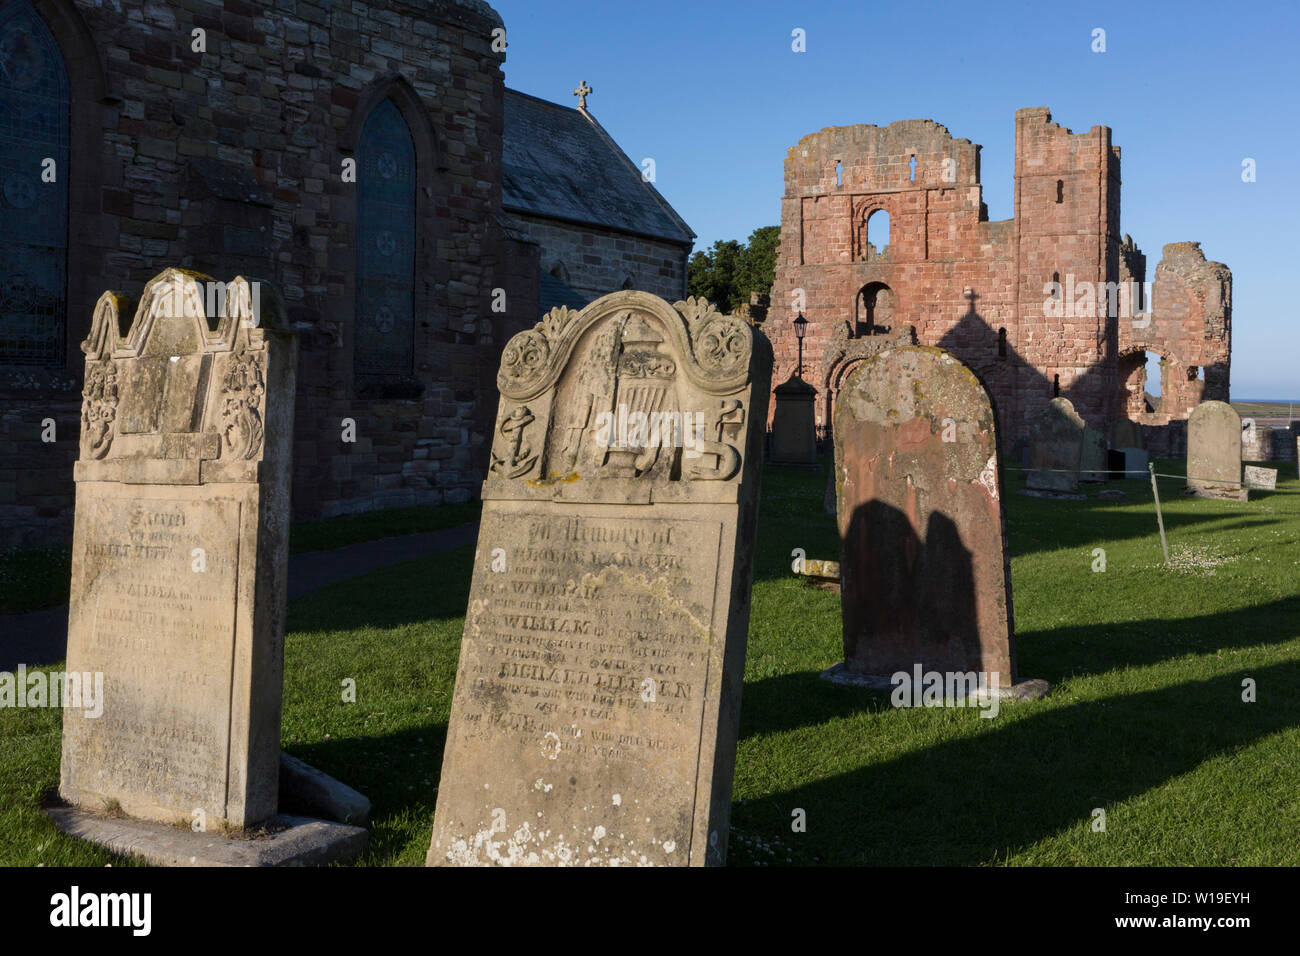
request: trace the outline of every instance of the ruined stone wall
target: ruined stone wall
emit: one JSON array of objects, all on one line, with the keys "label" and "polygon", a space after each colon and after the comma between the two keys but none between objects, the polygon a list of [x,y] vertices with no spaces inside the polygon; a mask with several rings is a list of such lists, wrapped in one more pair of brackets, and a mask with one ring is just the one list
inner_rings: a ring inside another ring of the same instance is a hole
[{"label": "ruined stone wall", "polygon": [[[87,331],[95,298],[107,288],[134,294],[163,267],[180,265],[224,278],[239,274],[271,281],[282,290],[290,319],[302,329],[293,502],[298,516],[469,498],[484,477],[487,434],[495,413],[492,382],[504,325],[535,321],[536,299],[508,273],[511,259],[528,255],[528,243],[491,225],[500,201],[504,55],[490,48],[500,17],[480,0],[389,0],[343,4],[297,0],[286,9],[242,0],[121,0],[32,0],[62,51],[71,84],[70,192],[66,361],[55,370],[0,368],[0,449],[0,544],[59,536],[70,530],[71,464],[76,452],[81,364],[77,347]],[[401,381],[361,381],[353,370],[357,184],[342,181],[342,162],[355,156],[362,123],[386,97],[396,103],[415,141],[418,174],[413,368]],[[492,289],[513,283],[520,290],[506,316],[491,313]],[[57,420],[59,441],[42,444],[36,425],[48,414]],[[345,417],[356,421],[356,443],[340,441]],[[203,29],[206,52],[194,52],[194,29]]]},{"label": "ruined stone wall", "polygon": [[[1121,320],[1118,370],[1123,408],[1129,418],[1144,424],[1159,425],[1186,418],[1192,409],[1203,400],[1229,400],[1231,339],[1231,272],[1224,264],[1208,261],[1197,241],[1165,244],[1151,287],[1152,297],[1150,312],[1134,321]],[[1148,413],[1142,396],[1147,386],[1145,364],[1147,351],[1161,355],[1161,393],[1159,406]]]},{"label": "ruined stone wall", "polygon": [[610,292],[628,289],[650,292],[671,302],[682,300],[686,294],[685,278],[690,247],[587,225],[578,225],[513,211],[511,215],[525,225],[530,235],[539,242],[541,267],[551,273],[559,263],[563,267],[558,277],[576,291],[593,300]]},{"label": "ruined stone wall", "polygon": [[[1120,152],[1106,126],[1076,134],[1052,121],[1049,110],[1039,107],[1017,111],[1013,219],[990,223],[981,196],[979,147],[928,120],[901,121],[887,126],[834,127],[805,137],[786,154],[780,249],[770,314],[764,326],[777,355],[774,382],[783,382],[796,370],[798,347],[791,322],[800,311],[807,318],[803,378],[818,388],[818,425],[827,425],[836,387],[836,329],[847,326],[853,336],[881,335],[897,324],[915,325],[918,343],[949,349],[981,377],[997,405],[1005,445],[1028,434],[1029,425],[1055,395],[1067,397],[1087,423],[1104,428],[1120,413],[1121,281],[1145,279],[1146,258],[1120,231]],[[1226,347],[1212,359],[1204,349],[1186,347],[1191,322],[1180,317],[1204,299],[1204,329],[1218,329],[1210,313],[1230,296],[1230,279],[1180,256],[1178,262],[1158,268],[1167,334],[1177,341],[1179,354],[1196,354],[1204,364],[1222,361],[1223,395],[1226,399],[1227,335],[1207,333]],[[869,241],[873,216],[884,211],[889,215],[889,245]]]}]

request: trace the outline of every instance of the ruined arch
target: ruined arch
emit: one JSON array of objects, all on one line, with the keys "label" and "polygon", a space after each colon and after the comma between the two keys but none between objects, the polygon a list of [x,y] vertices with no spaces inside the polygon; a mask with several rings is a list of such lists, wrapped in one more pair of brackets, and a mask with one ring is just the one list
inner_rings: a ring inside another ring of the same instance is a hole
[{"label": "ruined arch", "polygon": [[891,331],[894,323],[894,316],[898,311],[896,294],[885,282],[873,281],[864,285],[856,294],[854,306],[854,336],[865,336],[881,334]]}]

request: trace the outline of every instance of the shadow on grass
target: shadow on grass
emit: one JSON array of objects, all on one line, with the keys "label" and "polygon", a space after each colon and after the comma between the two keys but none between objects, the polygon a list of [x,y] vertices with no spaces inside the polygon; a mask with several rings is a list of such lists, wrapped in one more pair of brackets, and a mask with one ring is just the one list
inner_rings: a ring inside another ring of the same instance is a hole
[{"label": "shadow on grass", "polygon": [[[1090,497],[1083,501],[1040,499],[1013,494],[1022,484],[1008,467],[1004,472],[1007,496],[1008,546],[1012,558],[1040,552],[1157,535],[1157,526],[1149,481],[1131,480],[1080,486]],[[803,548],[807,557],[839,561],[839,539],[835,516],[824,513],[822,506],[829,459],[823,455],[821,472],[766,465],[762,477],[755,580],[773,580],[790,577],[793,548]],[[1166,531],[1171,539],[1194,536],[1195,528],[1230,519],[1233,525],[1216,525],[1214,530],[1259,529],[1282,523],[1278,517],[1250,511],[1256,499],[1247,504],[1198,500],[1187,510],[1175,479],[1162,481],[1161,493]],[[1096,492],[1106,488],[1122,489],[1129,498],[1126,506],[1096,499]],[[1134,505],[1146,507],[1146,513],[1132,511]]]},{"label": "shadow on grass", "polygon": [[363,863],[382,863],[396,861],[422,839],[425,850],[432,831],[433,812],[445,744],[447,726],[445,722],[434,722],[380,736],[363,736],[286,747],[287,752],[359,791],[371,801],[370,839]]},{"label": "shadow on grass", "polygon": [[472,544],[374,571],[300,596],[289,602],[287,631],[334,631],[367,628],[393,628],[464,616],[469,595],[475,549]]},{"label": "shadow on grass", "polygon": [[[735,807],[732,824],[751,831],[788,832],[792,810],[802,807],[807,813],[807,851],[827,863],[845,865],[969,865],[989,862],[1065,830],[1088,825],[1094,808],[1109,808],[1197,768],[1202,762],[1300,724],[1300,705],[1288,696],[1279,703],[1242,703],[1242,678],[1252,677],[1265,687],[1291,688],[1300,680],[1300,662],[1288,662],[1166,688],[1066,706],[1045,703],[1012,705],[1039,708],[1041,712],[990,721],[986,730]],[[763,681],[743,702],[752,712],[782,688],[766,689]]]},{"label": "shadow on grass", "polygon": [[1057,626],[1047,630],[1018,632],[1016,639],[1021,672],[1056,683],[1078,674],[1096,675],[1107,671],[1148,666],[1190,655],[1210,654],[1220,651],[1292,641],[1300,632],[1300,596],[1291,596],[1267,603],[1186,619],[1151,619],[1093,625]]}]

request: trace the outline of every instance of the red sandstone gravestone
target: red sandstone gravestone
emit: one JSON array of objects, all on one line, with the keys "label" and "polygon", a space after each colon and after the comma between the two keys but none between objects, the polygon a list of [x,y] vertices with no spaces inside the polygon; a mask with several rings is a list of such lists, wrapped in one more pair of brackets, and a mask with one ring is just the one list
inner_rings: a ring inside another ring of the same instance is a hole
[{"label": "red sandstone gravestone", "polygon": [[1036,681],[1016,692],[1012,604],[994,413],[989,396],[974,374],[946,351],[928,347],[904,347],[878,353],[850,373],[833,414],[841,559],[844,664],[825,676],[843,682],[886,687],[891,674],[914,671],[979,672],[996,677],[1000,694],[1042,692]]},{"label": "red sandstone gravestone", "polygon": [[741,319],[720,315],[701,299],[670,304],[644,292],[618,292],[575,312],[560,308],[506,344],[498,379],[501,397],[441,777],[428,865],[719,865],[724,862],[748,618],[758,483],[772,357],[765,339]]}]

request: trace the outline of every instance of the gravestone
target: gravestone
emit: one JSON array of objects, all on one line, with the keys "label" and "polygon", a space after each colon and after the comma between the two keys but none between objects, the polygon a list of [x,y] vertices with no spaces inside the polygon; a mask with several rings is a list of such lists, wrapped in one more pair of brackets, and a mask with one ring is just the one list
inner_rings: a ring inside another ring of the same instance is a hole
[{"label": "gravestone", "polygon": [[880,352],[849,373],[834,412],[844,663],[823,675],[838,682],[886,686],[891,675],[921,667],[926,671],[983,673],[997,680],[998,695],[1042,693],[1046,685],[1016,688],[1011,583],[994,411],[988,394],[973,373],[952,355],[938,348],[910,346]]},{"label": "gravestone", "polygon": [[1107,456],[1108,450],[1106,438],[1102,432],[1085,426],[1082,439],[1080,462],[1080,480],[1087,482],[1100,482],[1107,480]]},{"label": "gravestone", "polygon": [[[102,673],[105,699],[99,717],[72,708],[64,714],[60,794],[69,805],[58,817],[72,832],[91,835],[114,823],[75,817],[75,809],[121,813],[147,834],[146,821],[184,826],[157,830],[165,844],[191,837],[212,847],[204,831],[253,828],[276,816],[280,767],[280,724],[296,342],[283,327],[283,309],[271,288],[239,278],[222,288],[221,310],[209,320],[215,282],[195,273],[169,269],[147,284],[129,329],[122,330],[128,300],[109,292],[100,298],[83,351],[86,355],[80,458],[75,467],[76,499],[67,656],[68,671]],[[148,856],[148,839],[133,831],[102,840]],[[364,847],[364,832],[348,826],[339,833]],[[286,836],[274,852],[296,844]],[[171,860],[171,849],[153,859]]]},{"label": "gravestone", "polygon": [[701,298],[672,305],[648,293],[625,291],[603,297],[577,313],[560,307],[507,343],[497,379],[500,397],[471,588],[427,864],[432,865],[718,865],[724,863],[749,607],[758,488],[772,360],[767,339],[739,318],[720,315]]},{"label": "gravestone", "polygon": [[772,463],[787,465],[813,466],[817,464],[815,413],[815,401],[818,390],[793,374],[790,379],[775,388],[773,392],[775,403],[772,427]]},{"label": "gravestone", "polygon": [[1026,484],[1028,489],[1071,493],[1077,491],[1082,457],[1085,424],[1068,399],[1058,397],[1053,399],[1037,419],[1030,445],[1029,465]]},{"label": "gravestone", "polygon": [[1113,429],[1112,447],[1119,449],[1132,448],[1144,448],[1141,425],[1129,419],[1120,419],[1115,422]]},{"label": "gravestone", "polygon": [[1186,464],[1187,480],[1186,493],[1194,496],[1246,501],[1249,493],[1241,486],[1242,468],[1241,454],[1242,428],[1240,416],[1229,403],[1211,400],[1201,403],[1191,410],[1188,421],[1188,446]]},{"label": "gravestone", "polygon": [[1254,466],[1244,466],[1244,483],[1247,488],[1263,490],[1276,490],[1277,469],[1273,469]]}]

